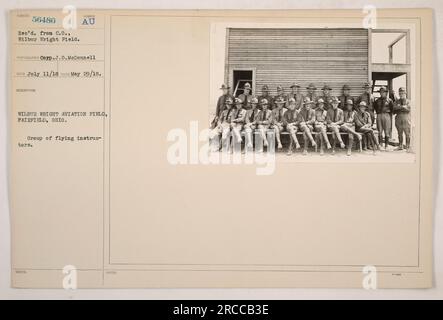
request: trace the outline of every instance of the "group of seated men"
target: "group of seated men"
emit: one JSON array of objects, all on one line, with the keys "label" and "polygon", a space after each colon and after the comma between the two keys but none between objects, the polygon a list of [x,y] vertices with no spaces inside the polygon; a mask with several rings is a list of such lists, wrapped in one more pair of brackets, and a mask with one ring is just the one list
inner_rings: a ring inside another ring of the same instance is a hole
[{"label": "group of seated men", "polygon": [[[397,150],[404,150],[403,138],[405,135],[406,149],[410,149],[411,132],[410,115],[411,107],[404,88],[399,88],[399,98],[390,98],[385,87],[380,87],[380,97],[376,100],[372,94],[372,86],[368,83],[363,86],[364,92],[355,100],[350,94],[350,88],[347,84],[343,88],[343,95],[339,98],[331,95],[331,89],[327,84],[322,88],[323,94],[318,97],[315,92],[317,89],[314,84],[310,84],[305,95],[300,93],[300,85],[294,84],[290,87],[291,92],[285,95],[281,86],[277,86],[277,96],[270,97],[268,86],[264,85],[262,89],[262,95],[258,97],[252,94],[250,83],[245,83],[242,94],[237,97],[233,97],[228,86],[223,84],[220,89],[224,91],[217,104],[216,113],[211,125],[211,141],[217,141],[216,148],[230,149],[231,144],[241,145],[243,131],[245,136],[245,152],[253,149],[253,134],[257,133],[260,140],[260,145],[267,147],[270,142],[270,137],[275,140],[278,149],[282,149],[281,133],[285,132],[289,133],[290,141],[287,153],[292,154],[293,150],[301,148],[297,135],[302,132],[303,138],[303,154],[307,154],[309,145],[316,148],[320,143],[320,154],[324,154],[325,149],[331,149],[334,154],[337,143],[343,149],[347,148],[347,155],[351,155],[354,138],[358,140],[361,149],[364,139],[363,149],[371,148],[374,153],[381,148],[379,143],[383,143],[386,151],[392,132],[392,121],[395,113],[395,124],[398,132],[399,144]],[[342,137],[347,137],[345,142]]]}]

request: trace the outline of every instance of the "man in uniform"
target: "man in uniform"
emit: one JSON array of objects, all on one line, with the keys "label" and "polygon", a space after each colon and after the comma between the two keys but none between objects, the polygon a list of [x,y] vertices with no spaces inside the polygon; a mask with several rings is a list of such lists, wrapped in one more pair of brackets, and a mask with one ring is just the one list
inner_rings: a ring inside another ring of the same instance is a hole
[{"label": "man in uniform", "polygon": [[[211,145],[213,146],[212,150],[213,149],[219,150],[221,146],[222,149],[227,150],[229,146],[229,143],[231,124],[231,116],[233,101],[232,97],[227,97],[225,101],[225,108],[221,113],[217,123],[217,126],[211,131],[210,135]],[[220,136],[221,134],[222,141],[221,145],[219,144]],[[214,139],[216,139],[217,146],[214,146]]]},{"label": "man in uniform", "polygon": [[298,120],[297,120],[300,109],[297,109],[296,99],[290,97],[288,106],[288,110],[284,113],[283,120],[284,127],[290,135],[290,142],[287,154],[290,155],[292,154],[293,145],[295,144],[295,148],[299,150],[300,146],[297,136],[298,126]]},{"label": "man in uniform", "polygon": [[268,129],[271,124],[272,116],[272,112],[268,109],[269,103],[267,99],[261,99],[260,104],[262,109],[258,114],[256,120],[257,128],[259,131],[263,144],[264,148],[268,146],[268,143],[266,134]]},{"label": "man in uniform", "polygon": [[245,109],[249,109],[250,107],[250,100],[252,97],[251,90],[251,86],[249,83],[245,83],[243,90],[243,93],[238,96],[238,98],[242,101],[244,110]]},{"label": "man in uniform", "polygon": [[256,119],[259,112],[259,110],[257,107],[258,103],[258,99],[255,97],[253,97],[250,102],[251,106],[251,109],[247,110],[247,111],[245,119],[245,126],[244,124],[245,131],[246,149],[252,149],[253,145],[253,133],[256,128],[257,128]]},{"label": "man in uniform", "polygon": [[394,105],[392,100],[387,96],[388,94],[386,87],[381,87],[379,92],[381,97],[376,100],[374,105],[374,109],[377,115],[376,120],[377,125],[377,129],[379,133],[379,138],[380,144],[383,140],[383,132],[384,134],[385,150],[387,149],[389,142],[392,126],[392,116]]},{"label": "man in uniform", "polygon": [[352,109],[354,109],[353,102],[352,100],[348,100],[346,103],[346,109],[344,112],[344,122],[340,128],[342,131],[348,133],[348,144],[347,155],[350,156],[351,154],[354,138],[354,136],[357,137],[361,146],[361,143],[362,137],[360,133],[356,132],[355,127],[355,118],[356,112]]},{"label": "man in uniform", "polygon": [[246,110],[243,107],[243,102],[240,98],[235,98],[235,103],[236,109],[232,111],[230,119],[231,123],[231,127],[235,140],[233,140],[233,146],[237,146],[235,145],[241,146],[242,139],[241,135],[241,131],[243,128],[245,121],[246,114]]},{"label": "man in uniform", "polygon": [[213,129],[217,126],[218,120],[222,111],[224,110],[225,106],[225,101],[227,97],[229,97],[233,98],[231,94],[230,93],[230,87],[225,84],[221,84],[220,90],[222,90],[222,95],[219,97],[217,102],[215,116],[211,123],[211,129]]},{"label": "man in uniform", "polygon": [[365,83],[363,87],[364,89],[364,93],[359,96],[356,103],[360,104],[363,100],[366,104],[366,112],[368,112],[371,116],[372,126],[375,122],[375,118],[374,105],[375,100],[372,93],[372,87],[370,83]]},{"label": "man in uniform", "polygon": [[339,104],[340,109],[345,110],[346,108],[346,103],[348,100],[352,100],[354,104],[355,100],[351,97],[350,92],[351,90],[349,85],[345,84],[342,89],[342,94],[340,98],[340,106]]},{"label": "man in uniform", "polygon": [[300,110],[297,116],[297,121],[299,128],[299,130],[303,132],[304,143],[304,147],[303,154],[306,155],[308,146],[308,140],[310,141],[312,146],[316,147],[317,145],[312,135],[313,127],[315,120],[315,112],[312,108],[312,105],[314,105],[314,101],[310,100],[307,96],[304,100],[303,106]]},{"label": "man in uniform", "polygon": [[[266,99],[268,102],[269,103],[268,108],[271,109],[273,108],[272,102],[272,98],[270,94],[269,93],[269,89],[268,85],[263,85],[262,88],[262,94],[258,97],[258,101],[260,102],[264,99]],[[260,106],[259,107],[260,109]]]},{"label": "man in uniform", "polygon": [[291,88],[291,92],[288,94],[288,98],[287,107],[289,104],[289,99],[293,98],[295,101],[295,108],[296,110],[300,110],[302,106],[304,97],[303,96],[300,91],[300,85],[296,83],[293,83],[290,88]]},{"label": "man in uniform", "polygon": [[320,97],[317,102],[317,107],[315,110],[315,120],[314,127],[315,131],[320,133],[320,154],[323,155],[324,153],[324,145],[325,147],[325,144],[327,149],[331,149],[331,145],[327,136],[326,120],[327,112],[324,108],[324,100]]},{"label": "man in uniform", "polygon": [[277,88],[277,94],[274,96],[273,101],[273,108],[277,107],[275,101],[280,98],[283,98],[284,101],[287,101],[287,97],[284,93],[284,90],[282,86],[280,85],[278,85]]},{"label": "man in uniform", "polygon": [[323,93],[320,97],[324,102],[322,103],[324,103],[323,107],[326,111],[332,107],[331,103],[332,101],[331,90],[332,90],[330,86],[326,84],[325,84],[322,89]]},{"label": "man in uniform", "polygon": [[343,110],[338,108],[340,100],[336,97],[332,97],[332,107],[327,112],[327,119],[326,117],[327,129],[328,131],[332,132],[332,141],[333,139],[332,147],[332,151],[334,154],[337,139],[341,148],[345,148],[345,145],[342,139],[340,132],[340,126],[344,123],[344,119]]},{"label": "man in uniform", "polygon": [[367,105],[365,101],[361,101],[359,104],[358,110],[355,115],[355,123],[357,132],[361,133],[365,140],[370,141],[373,149],[374,155],[379,147],[376,134],[372,128],[372,124],[371,115],[366,110]]},{"label": "man in uniform", "polygon": [[403,150],[403,135],[406,139],[406,147],[407,151],[410,151],[411,129],[411,120],[410,115],[411,109],[410,102],[406,96],[406,89],[402,87],[399,90],[399,97],[394,103],[395,123],[398,132],[399,146],[396,150]]},{"label": "man in uniform", "polygon": [[272,117],[271,124],[270,128],[274,131],[276,142],[277,140],[277,148],[280,149],[282,148],[280,133],[282,132],[284,128],[283,117],[286,110],[283,106],[287,103],[286,102],[282,96],[279,96],[274,102],[276,106],[276,108],[272,110]]},{"label": "man in uniform", "polygon": [[310,101],[312,101],[314,105],[313,105],[315,109],[315,104],[317,103],[318,97],[315,91],[317,90],[316,86],[312,83],[311,82],[307,88],[306,87],[307,91],[306,97],[310,99]]}]

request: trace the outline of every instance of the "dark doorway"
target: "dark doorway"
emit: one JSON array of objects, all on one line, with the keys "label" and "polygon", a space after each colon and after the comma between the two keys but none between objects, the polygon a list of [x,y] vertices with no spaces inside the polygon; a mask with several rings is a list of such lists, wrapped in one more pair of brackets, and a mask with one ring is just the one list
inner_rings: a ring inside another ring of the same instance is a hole
[{"label": "dark doorway", "polygon": [[234,96],[237,96],[243,93],[243,88],[246,83],[249,83],[253,88],[253,71],[251,70],[233,70],[233,90]]}]

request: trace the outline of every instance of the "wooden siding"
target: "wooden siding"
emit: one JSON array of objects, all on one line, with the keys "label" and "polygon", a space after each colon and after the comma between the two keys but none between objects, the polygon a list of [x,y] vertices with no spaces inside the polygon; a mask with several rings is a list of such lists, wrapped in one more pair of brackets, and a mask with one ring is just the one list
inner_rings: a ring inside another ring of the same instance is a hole
[{"label": "wooden siding", "polygon": [[227,58],[226,79],[232,87],[232,70],[239,69],[256,69],[255,93],[260,94],[262,85],[267,84],[270,88],[272,95],[276,94],[276,85],[283,85],[286,93],[290,91],[289,86],[294,82],[301,84],[303,94],[307,85],[312,82],[320,89],[326,83],[332,86],[332,95],[341,95],[341,90],[344,84],[348,84],[351,88],[351,95],[356,96],[362,92],[362,85],[368,81],[368,30],[364,29],[304,29],[230,28],[227,39]]}]

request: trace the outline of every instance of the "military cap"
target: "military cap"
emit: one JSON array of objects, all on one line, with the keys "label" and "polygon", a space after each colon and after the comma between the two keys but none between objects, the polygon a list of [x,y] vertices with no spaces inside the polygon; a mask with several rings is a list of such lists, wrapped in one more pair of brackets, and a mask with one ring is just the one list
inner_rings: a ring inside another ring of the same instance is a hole
[{"label": "military cap", "polygon": [[267,99],[261,99],[260,104],[263,105],[268,105],[269,103]]},{"label": "military cap", "polygon": [[323,90],[332,90],[330,86],[326,84],[325,84],[322,89]]},{"label": "military cap", "polygon": [[324,100],[321,98],[320,97],[317,101],[317,104],[324,104]]},{"label": "military cap", "polygon": [[400,87],[399,89],[399,93],[406,93],[406,89],[404,87]]},{"label": "military cap", "polygon": [[379,90],[379,92],[387,92],[387,91],[386,87],[382,86]]},{"label": "military cap", "polygon": [[244,88],[251,88],[251,87],[250,83],[245,83]]},{"label": "military cap", "polygon": [[226,104],[233,104],[233,101],[231,97],[227,97],[229,98],[226,98],[225,103]]},{"label": "military cap", "polygon": [[289,87],[291,88],[295,88],[293,87],[297,88],[300,88],[300,85],[296,83],[294,83]]},{"label": "military cap", "polygon": [[297,101],[295,99],[291,97],[288,101],[290,102],[288,103],[294,103]]},{"label": "military cap", "polygon": [[280,85],[277,86],[277,91],[282,91],[283,89],[284,88]]},{"label": "military cap", "polygon": [[263,85],[262,87],[262,91],[269,91],[269,89],[268,85]]},{"label": "military cap", "polygon": [[224,84],[223,83],[219,89],[230,89],[230,87],[228,85]]},{"label": "military cap", "polygon": [[343,90],[350,90],[350,86],[346,84],[343,86]]},{"label": "military cap", "polygon": [[353,100],[352,99],[348,99],[346,102],[346,105],[353,105]]},{"label": "military cap", "polygon": [[316,102],[312,101],[309,97],[306,97],[304,100],[303,104],[305,105],[309,104],[313,104]]},{"label": "military cap", "polygon": [[340,103],[340,101],[337,97],[333,96],[335,97],[332,97],[331,102],[332,103]]},{"label": "military cap", "polygon": [[308,89],[310,89],[317,90],[316,86],[312,83],[310,83],[307,88]]},{"label": "military cap", "polygon": [[255,96],[251,98],[250,103],[253,104],[258,104],[258,101],[257,96],[256,98]]},{"label": "military cap", "polygon": [[286,102],[284,98],[282,97],[278,97],[274,102],[278,104],[282,103],[280,104],[282,104]]},{"label": "military cap", "polygon": [[359,104],[359,107],[367,107],[367,105],[365,101],[361,101]]},{"label": "military cap", "polygon": [[235,103],[236,105],[241,104],[243,104],[243,101],[239,98],[235,98]]}]

